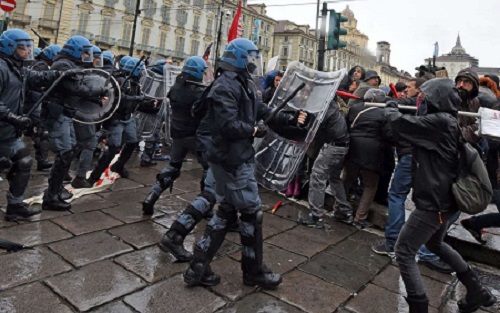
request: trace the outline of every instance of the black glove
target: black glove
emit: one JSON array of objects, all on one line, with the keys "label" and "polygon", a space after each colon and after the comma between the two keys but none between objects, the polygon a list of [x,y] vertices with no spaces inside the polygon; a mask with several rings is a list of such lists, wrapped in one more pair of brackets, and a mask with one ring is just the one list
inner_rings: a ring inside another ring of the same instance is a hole
[{"label": "black glove", "polygon": [[398,105],[397,101],[391,100],[386,103],[386,107],[391,108],[393,108],[398,109]]},{"label": "black glove", "polygon": [[99,95],[101,97],[107,97],[109,95],[110,89],[109,87],[102,87],[102,88]]},{"label": "black glove", "polygon": [[32,122],[30,118],[24,116],[20,116],[16,115],[11,112],[9,112],[5,118],[5,121],[11,124],[17,128],[20,129],[26,129],[32,126]]},{"label": "black glove", "polygon": [[260,138],[264,137],[267,133],[267,126],[265,125],[263,121],[259,121],[259,123],[255,126],[256,130],[254,132],[254,137],[259,138]]},{"label": "black glove", "polygon": [[64,70],[65,76],[70,76],[83,75],[84,73],[84,71],[82,69],[78,68],[72,68],[74,69],[70,69],[65,71]]}]

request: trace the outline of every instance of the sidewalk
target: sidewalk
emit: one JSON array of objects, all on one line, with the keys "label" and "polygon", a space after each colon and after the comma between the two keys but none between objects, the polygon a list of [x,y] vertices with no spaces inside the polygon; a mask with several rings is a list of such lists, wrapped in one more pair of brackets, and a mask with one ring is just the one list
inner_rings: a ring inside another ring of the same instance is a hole
[{"label": "sidewalk", "polygon": [[[266,291],[243,286],[239,261],[241,257],[239,236],[235,233],[229,233],[212,266],[213,271],[223,276],[221,283],[211,288],[187,288],[181,277],[188,264],[173,262],[172,257],[155,246],[178,213],[197,195],[201,170],[196,162],[184,162],[182,175],[174,185],[172,194],[166,192],[158,202],[158,212],[151,218],[143,217],[140,205],[164,162],[153,168],[139,168],[139,160],[133,158],[130,179],[119,179],[109,190],[75,200],[71,212],[45,212],[35,221],[24,223],[6,223],[0,211],[0,238],[12,240],[34,248],[10,254],[0,250],[0,312],[44,313],[83,312],[177,312],[287,312],[388,313],[408,311],[404,297],[404,289],[396,262],[387,257],[376,255],[371,250],[371,244],[384,235],[378,230],[360,231],[353,227],[328,220],[328,230],[317,230],[300,225],[296,222],[299,214],[307,214],[307,208],[268,191],[261,190],[264,214],[265,261],[269,267],[284,274],[284,282],[276,290]],[[458,284],[455,276],[440,274],[421,266],[430,300],[431,312],[457,312],[456,302],[464,293],[464,288]],[[500,269],[485,265],[473,264],[485,284],[500,298]],[[42,191],[46,185],[47,173],[35,172],[29,187],[28,197]],[[186,240],[190,244],[200,238],[207,222],[202,222]],[[5,190],[9,187],[5,181],[0,183],[1,197],[0,206],[5,210]],[[279,199],[286,203],[274,214],[269,212]],[[470,254],[478,254],[477,247],[471,243]],[[499,304],[485,311],[491,313],[498,312]]]}]

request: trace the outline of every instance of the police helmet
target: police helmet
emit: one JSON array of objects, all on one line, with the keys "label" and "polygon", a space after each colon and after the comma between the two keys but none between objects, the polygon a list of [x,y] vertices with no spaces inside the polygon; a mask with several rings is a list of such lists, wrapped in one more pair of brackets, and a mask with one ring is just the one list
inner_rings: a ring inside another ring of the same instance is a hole
[{"label": "police helmet", "polygon": [[191,75],[196,78],[201,80],[203,77],[204,72],[207,67],[206,63],[203,58],[202,58],[198,56],[193,56],[191,57],[190,57],[186,60],[182,69],[182,72]]},{"label": "police helmet", "polygon": [[113,64],[113,61],[114,57],[112,53],[109,51],[107,50],[102,53],[103,57],[103,59],[109,61],[109,63]]},{"label": "police helmet", "polygon": [[226,48],[221,58],[221,61],[225,62],[240,70],[248,70],[251,75],[258,75],[262,76],[262,60],[260,54],[260,52],[255,44],[251,41],[247,39],[243,38],[238,38],[231,41]]},{"label": "police helmet", "polygon": [[[26,32],[20,29],[11,29],[2,33],[0,37],[0,52],[6,55],[6,56],[13,57],[20,60],[33,60],[33,41]],[[16,51],[18,49],[22,50],[28,54],[19,55]]]},{"label": "police helmet", "polygon": [[60,46],[56,45],[49,45],[43,49],[41,53],[48,59],[52,61],[54,60],[54,59],[59,53],[62,49]]},{"label": "police helmet", "polygon": [[165,59],[161,59],[157,61],[156,61],[152,67],[151,66],[151,70],[158,74],[163,75],[164,73],[164,66],[166,65],[166,61]]},{"label": "police helmet", "polygon": [[75,58],[80,59],[83,55],[84,54],[88,54],[91,60],[92,58],[92,45],[88,39],[82,36],[77,35],[69,38],[67,42],[66,42],[61,50],[67,53],[71,56]]},{"label": "police helmet", "polygon": [[34,49],[34,57],[37,57],[42,51],[40,48],[36,47]]},{"label": "police helmet", "polygon": [[119,69],[123,71],[126,64],[132,57],[126,55],[124,56],[120,59],[119,65]]},{"label": "police helmet", "polygon": [[[136,68],[136,64],[141,61],[137,58],[131,58],[125,65],[123,68],[123,70],[129,73],[133,73],[132,75],[137,78],[139,78],[141,74],[141,71],[145,69],[144,64],[142,61]],[[134,69],[135,67],[135,71]]]}]

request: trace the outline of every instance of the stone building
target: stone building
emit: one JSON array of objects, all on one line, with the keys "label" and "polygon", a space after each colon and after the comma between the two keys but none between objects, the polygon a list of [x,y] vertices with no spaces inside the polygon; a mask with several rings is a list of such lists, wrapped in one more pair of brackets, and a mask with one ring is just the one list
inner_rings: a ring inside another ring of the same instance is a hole
[{"label": "stone building", "polygon": [[298,60],[303,63],[308,67],[315,68],[317,56],[317,43],[314,31],[310,29],[310,25],[299,25],[287,20],[279,20],[275,28],[274,35],[274,40],[273,55],[279,55],[279,60],[277,68],[281,70],[285,70],[288,64],[292,61]]}]

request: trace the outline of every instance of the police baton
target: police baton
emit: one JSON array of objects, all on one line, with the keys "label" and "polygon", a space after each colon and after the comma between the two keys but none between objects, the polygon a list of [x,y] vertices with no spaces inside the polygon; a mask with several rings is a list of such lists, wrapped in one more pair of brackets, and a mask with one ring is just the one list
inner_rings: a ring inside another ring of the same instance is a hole
[{"label": "police baton", "polygon": [[62,79],[66,76],[67,72],[62,72],[60,77],[56,80],[54,82],[51,86],[38,100],[28,112],[27,114],[28,118],[38,107],[42,102],[51,92],[59,83]]},{"label": "police baton", "polygon": [[266,119],[265,122],[266,124],[270,122],[277,114],[280,111],[287,105],[289,101],[290,101],[296,96],[299,91],[305,87],[305,83],[303,81],[287,98],[283,100],[283,102],[274,109]]}]

